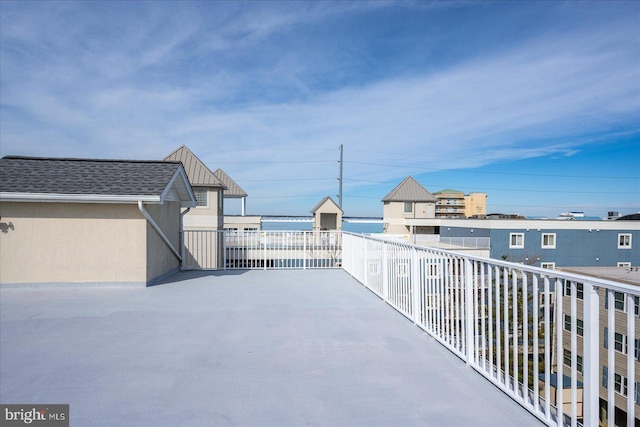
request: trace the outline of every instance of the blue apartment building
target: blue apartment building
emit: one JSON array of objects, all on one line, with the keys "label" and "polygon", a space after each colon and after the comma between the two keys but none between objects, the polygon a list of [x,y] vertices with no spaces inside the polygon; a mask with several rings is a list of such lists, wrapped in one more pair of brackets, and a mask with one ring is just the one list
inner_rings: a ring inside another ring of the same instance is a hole
[{"label": "blue apartment building", "polygon": [[439,231],[441,238],[456,237],[490,237],[490,258],[501,259],[547,268],[566,267],[627,267],[640,265],[640,221],[635,220],[625,221],[620,220],[608,221],[533,220],[440,220]]}]

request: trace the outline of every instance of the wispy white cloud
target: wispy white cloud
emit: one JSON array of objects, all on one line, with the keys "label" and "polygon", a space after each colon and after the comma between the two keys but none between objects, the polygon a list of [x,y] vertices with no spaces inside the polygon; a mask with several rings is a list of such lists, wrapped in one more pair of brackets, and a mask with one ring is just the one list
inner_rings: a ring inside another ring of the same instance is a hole
[{"label": "wispy white cloud", "polygon": [[[290,42],[307,27],[369,12],[368,8],[394,8],[394,4],[322,3],[228,4],[214,11],[182,6],[170,11],[137,5],[134,13],[105,7],[80,13],[70,4],[43,5],[49,15],[2,9],[2,128],[2,154],[160,158],[185,143],[213,168],[222,166],[255,198],[254,209],[275,209],[264,195],[291,196],[290,209],[307,212],[294,203],[306,195],[313,201],[323,195],[336,193],[337,146],[344,143],[351,193],[365,187],[367,181],[396,182],[406,174],[437,169],[460,169],[522,158],[572,156],[599,134],[617,132],[637,133],[640,114],[639,30],[623,15],[617,23],[591,22],[564,32],[543,32],[482,56],[475,55],[441,66],[339,83],[336,79],[325,89],[315,81],[314,67],[340,74],[342,63],[317,65],[327,52],[281,51],[281,38]],[[379,201],[371,201],[362,210],[378,210]],[[99,23],[103,13],[121,18]],[[382,167],[371,164],[400,164],[405,168]]]}]

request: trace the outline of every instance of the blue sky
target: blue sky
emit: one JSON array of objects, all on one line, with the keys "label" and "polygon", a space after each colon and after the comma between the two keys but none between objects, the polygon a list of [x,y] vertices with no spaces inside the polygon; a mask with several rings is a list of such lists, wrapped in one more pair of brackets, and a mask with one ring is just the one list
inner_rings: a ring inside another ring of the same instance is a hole
[{"label": "blue sky", "polygon": [[[344,214],[382,216],[382,198],[409,174],[433,192],[447,188],[488,192],[488,211],[552,217],[569,210],[581,210],[590,215],[605,216],[609,210],[631,213],[640,209],[640,2],[381,2],[24,2],[0,1],[0,154],[132,159],[161,159],[184,143],[212,169],[221,167],[248,192],[248,213],[306,215],[323,196],[338,194],[338,145],[344,144]],[[239,204],[230,204],[231,212],[239,210]]]}]

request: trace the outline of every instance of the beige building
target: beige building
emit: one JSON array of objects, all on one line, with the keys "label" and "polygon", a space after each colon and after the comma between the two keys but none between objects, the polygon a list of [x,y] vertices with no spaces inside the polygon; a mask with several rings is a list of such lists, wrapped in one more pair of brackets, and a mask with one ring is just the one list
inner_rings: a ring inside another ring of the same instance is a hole
[{"label": "beige building", "polygon": [[[631,305],[627,295],[621,292],[613,292],[614,322],[614,332],[610,332],[608,326],[608,313],[609,295],[601,288],[598,292],[600,301],[599,319],[600,323],[599,334],[599,370],[600,420],[608,420],[607,405],[609,393],[608,383],[612,378],[615,413],[613,414],[615,426],[627,426],[627,396],[631,397],[635,404],[635,425],[639,425],[640,403],[640,309],[638,305],[639,300],[636,296],[633,310],[634,342],[629,341],[628,318]],[[582,369],[584,350],[584,323],[583,284],[576,283],[576,320],[571,318],[571,293],[570,284],[566,283],[563,289],[563,312],[561,320],[563,325],[563,359],[565,372],[570,369],[572,355],[570,334],[573,319],[577,326],[577,350],[578,380],[583,381]],[[567,272],[597,277],[640,287],[640,272],[621,267],[576,267],[560,269]],[[612,350],[614,363],[614,372],[609,372],[608,361],[610,333],[613,344]],[[629,378],[627,354],[633,355],[634,371],[633,378]]]},{"label": "beige building", "polygon": [[405,179],[382,199],[383,207],[384,232],[390,234],[434,234],[435,228],[431,225],[427,225],[425,220],[435,218],[436,203],[437,199],[413,178],[410,176]]},{"label": "beige building", "polygon": [[487,194],[483,192],[471,192],[465,196],[465,216],[468,218],[484,217],[486,214]]},{"label": "beige building", "polygon": [[327,196],[320,201],[311,211],[314,217],[313,230],[342,230],[342,220],[343,212],[338,205],[334,202],[332,198]]},{"label": "beige building", "polygon": [[193,153],[185,146],[183,145],[177,149],[166,157],[165,160],[180,161],[184,167],[196,198],[196,206],[185,214],[184,219],[183,226],[185,230],[224,230],[224,192],[227,188],[217,176]]},{"label": "beige building", "polygon": [[[166,157],[165,160],[176,160],[182,162],[198,202],[197,207],[186,214],[184,224],[185,230],[216,230],[253,231],[261,229],[261,218],[257,216],[246,216],[246,202],[247,194],[225,171],[219,168],[213,173],[187,146],[183,145]],[[224,201],[230,199],[241,199],[241,215],[226,215],[225,210],[225,205]]]},{"label": "beige building", "polygon": [[461,191],[450,189],[447,189],[432,193],[437,199],[435,215],[436,218],[447,218],[452,219],[461,218],[480,217],[486,215],[486,204],[487,194],[480,192],[473,192],[469,194],[465,194]]},{"label": "beige building", "polygon": [[0,283],[4,285],[82,283],[148,285],[178,270],[181,264],[180,220],[182,208],[195,206],[195,198],[182,165],[178,162],[40,158],[12,157],[0,158]]}]

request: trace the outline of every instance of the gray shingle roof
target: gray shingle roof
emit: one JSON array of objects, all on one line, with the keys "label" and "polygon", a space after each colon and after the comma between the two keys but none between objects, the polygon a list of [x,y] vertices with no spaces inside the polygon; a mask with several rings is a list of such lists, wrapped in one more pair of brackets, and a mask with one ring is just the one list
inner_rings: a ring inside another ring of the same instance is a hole
[{"label": "gray shingle roof", "polygon": [[22,157],[18,156],[6,156],[0,160],[0,193],[11,193],[61,194],[72,195],[134,195],[159,196],[165,190],[180,167],[180,162],[82,159]]},{"label": "gray shingle roof", "polygon": [[400,202],[404,201],[425,202],[437,202],[436,198],[412,177],[408,176],[381,200],[384,202]]},{"label": "gray shingle roof", "polygon": [[190,149],[183,145],[177,149],[166,157],[164,160],[178,161],[182,162],[190,182],[192,186],[201,186],[218,187],[227,188],[220,180]]}]

